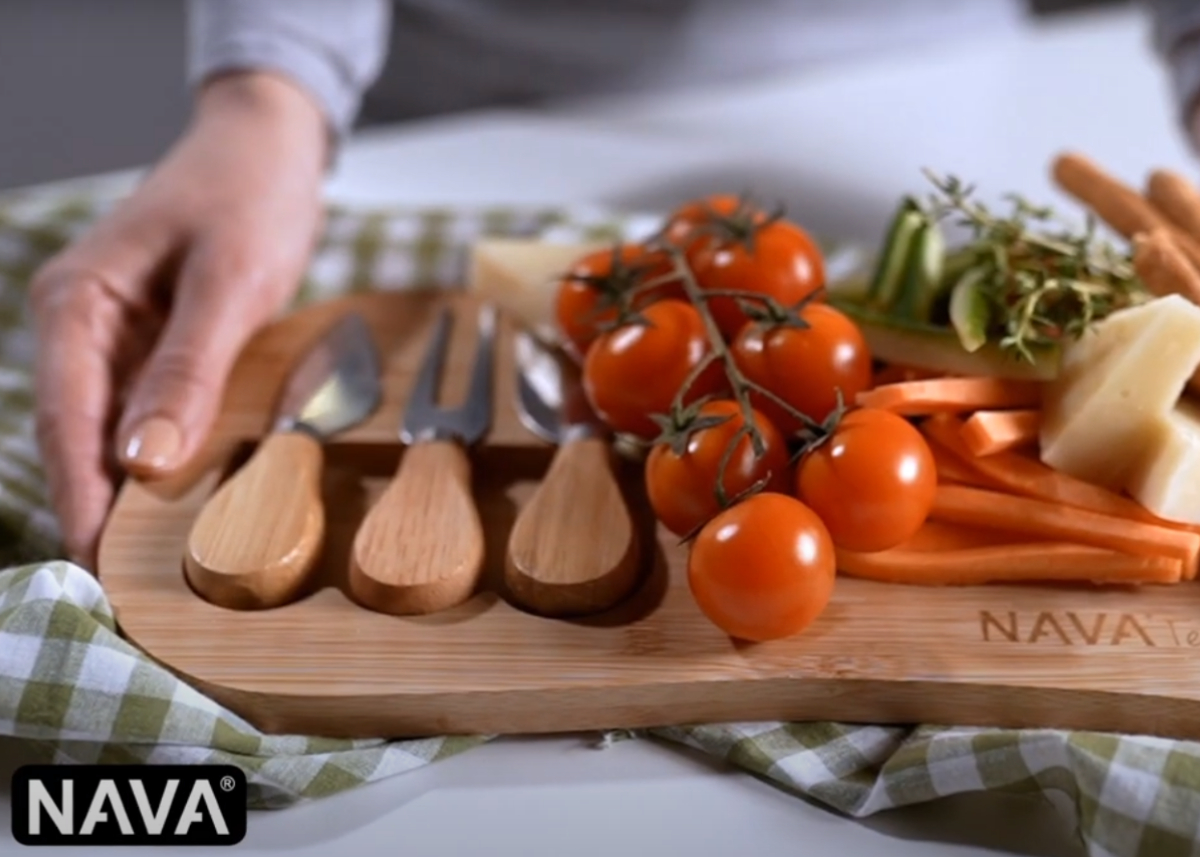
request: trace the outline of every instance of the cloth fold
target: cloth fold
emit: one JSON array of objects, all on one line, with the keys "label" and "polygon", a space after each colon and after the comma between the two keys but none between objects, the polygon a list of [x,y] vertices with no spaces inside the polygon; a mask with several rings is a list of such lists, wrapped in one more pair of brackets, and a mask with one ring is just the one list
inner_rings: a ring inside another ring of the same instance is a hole
[{"label": "cloth fold", "polygon": [[[90,573],[61,560],[54,518],[47,507],[33,431],[32,340],[26,314],[25,288],[32,271],[108,206],[104,196],[47,199],[34,196],[0,199],[0,734],[28,741],[42,759],[58,763],[133,762],[152,764],[218,762],[235,764],[247,771],[252,808],[280,808],[413,770],[492,740],[491,736],[444,736],[402,741],[351,741],[302,736],[268,736],[190,687],[121,638],[102,588]],[[851,725],[831,723],[735,723],[665,728],[633,733],[633,737],[687,745],[854,818],[964,792],[993,791],[1034,796],[1054,803],[1093,857],[1165,857],[1200,854],[1200,743],[1081,732]],[[333,210],[297,303],[370,288],[394,289],[462,283],[469,244],[483,235],[542,235],[551,240],[591,240],[643,233],[653,226],[646,218],[580,210]]]}]

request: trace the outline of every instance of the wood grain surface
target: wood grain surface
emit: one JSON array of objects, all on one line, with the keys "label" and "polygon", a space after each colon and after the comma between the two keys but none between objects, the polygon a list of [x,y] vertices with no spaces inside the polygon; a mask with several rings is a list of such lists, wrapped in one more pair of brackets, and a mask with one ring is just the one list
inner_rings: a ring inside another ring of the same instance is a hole
[{"label": "wood grain surface", "polygon": [[[463,733],[536,733],[720,721],[831,719],[852,722],[1082,728],[1197,738],[1200,732],[1200,589],[1193,585],[1136,590],[1057,586],[917,588],[841,579],[827,612],[805,633],[792,639],[754,646],[731,641],[698,613],[686,585],[686,552],[649,516],[636,463],[622,462],[618,476],[638,528],[643,560],[633,594],[603,613],[576,619],[546,618],[513,606],[505,587],[507,542],[514,520],[549,465],[555,450],[522,427],[514,410],[510,327],[503,322],[498,333],[495,418],[488,438],[470,454],[472,484],[484,531],[483,572],[473,597],[429,615],[395,616],[357,606],[349,582],[351,549],[358,526],[393,477],[404,454],[397,433],[405,399],[442,300],[475,309],[465,294],[373,293],[307,308],[266,330],[247,348],[233,376],[216,432],[193,468],[176,480],[153,485],[126,482],[102,540],[99,572],[125,636],[170,668],[267,732],[367,737]],[[323,553],[296,600],[274,609],[247,611],[212,605],[190,589],[181,568],[188,533],[204,501],[265,431],[275,393],[290,361],[335,315],[352,307],[364,311],[387,362],[386,400],[373,416],[326,447],[321,489],[327,516]],[[447,366],[446,401],[461,398],[474,348],[472,326],[457,324]],[[579,552],[591,551],[604,534],[592,525],[578,533]]]}]

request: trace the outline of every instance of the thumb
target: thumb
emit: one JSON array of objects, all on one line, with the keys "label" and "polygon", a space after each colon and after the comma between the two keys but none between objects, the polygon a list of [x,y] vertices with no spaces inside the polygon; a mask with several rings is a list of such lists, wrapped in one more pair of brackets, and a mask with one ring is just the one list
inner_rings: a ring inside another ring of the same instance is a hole
[{"label": "thumb", "polygon": [[[122,465],[136,476],[149,477],[166,476],[188,462],[201,448],[216,419],[230,371],[247,339],[274,313],[284,293],[274,273],[255,264],[255,258],[217,241],[213,247],[196,246],[185,259],[167,324],[126,405],[118,431],[118,456]],[[228,260],[241,258],[248,261],[239,265]]]}]

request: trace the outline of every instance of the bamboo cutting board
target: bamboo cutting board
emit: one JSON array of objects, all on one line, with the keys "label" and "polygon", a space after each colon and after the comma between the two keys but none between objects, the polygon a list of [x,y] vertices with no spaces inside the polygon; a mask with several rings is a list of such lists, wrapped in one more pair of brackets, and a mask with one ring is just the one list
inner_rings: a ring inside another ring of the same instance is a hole
[{"label": "bamboo cutting board", "polygon": [[[629,599],[604,614],[576,620],[542,619],[509,605],[502,587],[507,531],[554,452],[520,425],[515,410],[510,326],[501,324],[496,357],[495,416],[491,432],[473,456],[475,491],[486,529],[487,575],[476,596],[458,607],[430,616],[398,617],[364,610],[346,596],[345,570],[355,527],[395,470],[402,451],[396,428],[441,302],[450,300],[461,310],[447,364],[446,402],[458,401],[474,349],[472,298],[459,294],[428,292],[360,295],[304,309],[266,329],[245,351],[230,382],[222,415],[203,455],[190,472],[169,483],[124,485],[100,545],[99,572],[123,634],[153,657],[266,732],[349,737],[393,737],[456,733],[538,733],[726,721],[834,719],[849,722],[1076,728],[1198,738],[1200,730],[1200,586],[1101,590],[1066,586],[905,587],[841,578],[827,612],[807,631],[794,639],[754,645],[730,641],[699,613],[686,586],[686,553],[665,530],[656,529],[641,490],[639,466],[626,462],[621,476],[647,545],[639,587]],[[352,307],[364,312],[386,363],[386,399],[371,419],[331,442],[323,481],[328,538],[314,581],[299,601],[253,613],[212,606],[189,589],[181,567],[188,530],[204,501],[268,426],[272,402],[291,360],[339,314]],[[580,551],[603,534],[580,532]]]}]

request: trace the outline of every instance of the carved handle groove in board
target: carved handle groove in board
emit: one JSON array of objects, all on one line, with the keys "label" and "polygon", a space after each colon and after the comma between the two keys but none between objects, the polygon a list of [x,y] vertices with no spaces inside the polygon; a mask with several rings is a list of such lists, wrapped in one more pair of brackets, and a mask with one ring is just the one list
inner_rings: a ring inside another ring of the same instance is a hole
[{"label": "carved handle groove in board", "polygon": [[227,479],[206,503],[191,528],[184,562],[186,574],[194,587],[211,603],[234,609],[262,609],[284,605],[298,596],[320,552],[325,526],[321,487],[323,452],[319,442],[305,433],[269,434],[244,466]]},{"label": "carved handle groove in board", "polygon": [[638,579],[638,545],[636,529],[615,474],[609,445],[603,438],[586,438],[565,442],[557,451],[549,469],[533,497],[520,512],[510,536],[506,567],[506,582],[512,598],[530,611],[549,616],[587,615],[607,610],[628,595]]},{"label": "carved handle groove in board", "polygon": [[358,601],[378,611],[395,614],[425,614],[447,609],[465,601],[473,594],[482,573],[485,547],[482,523],[472,495],[470,462],[463,446],[456,441],[436,440],[416,443],[405,450],[396,476],[368,513],[355,536],[350,573],[351,590]]}]

